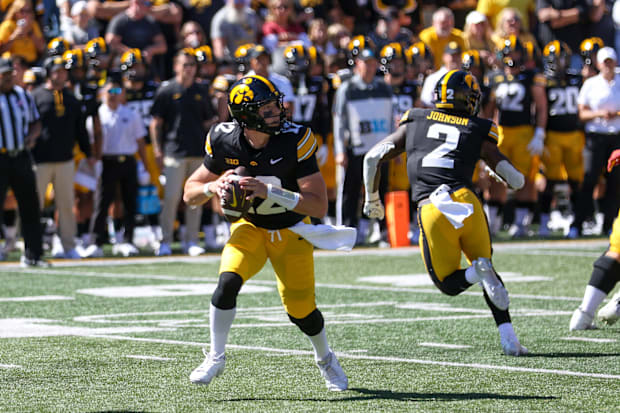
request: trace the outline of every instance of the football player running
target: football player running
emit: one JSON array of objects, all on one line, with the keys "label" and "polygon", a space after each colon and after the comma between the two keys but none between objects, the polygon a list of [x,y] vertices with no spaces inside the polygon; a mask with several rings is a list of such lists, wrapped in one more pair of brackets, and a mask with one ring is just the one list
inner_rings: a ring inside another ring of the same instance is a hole
[{"label": "football player running", "polygon": [[[315,155],[317,144],[311,129],[286,121],[282,95],[269,79],[256,75],[244,77],[235,83],[229,94],[229,108],[234,122],[220,123],[214,126],[207,135],[205,161],[190,177],[185,186],[184,201],[190,205],[202,204],[215,194],[222,195],[228,186],[232,169],[241,166],[246,167],[250,175],[239,180],[241,188],[250,191],[253,205],[246,217],[235,222],[231,227],[231,236],[222,253],[218,285],[212,297],[210,308],[210,349],[203,363],[190,374],[190,381],[196,384],[208,384],[223,372],[225,364],[225,347],[229,331],[235,316],[237,296],[243,284],[258,272],[269,259],[276,273],[279,294],[289,319],[307,335],[313,347],[317,364],[329,390],[340,391],[348,389],[348,380],[327,342],[323,316],[316,306],[314,276],[313,245],[294,231],[310,222],[309,217],[323,218],[327,209],[327,198],[324,180],[320,174]],[[348,241],[349,248],[355,241],[355,230]]]},{"label": "football player running", "polygon": [[554,40],[545,46],[543,53],[544,74],[546,82],[546,94],[548,102],[548,116],[544,149],[542,160],[545,167],[545,174],[547,181],[545,189],[540,200],[540,221],[539,236],[546,236],[550,234],[548,225],[554,189],[557,185],[568,180],[571,193],[571,202],[572,210],[576,211],[574,201],[584,175],[583,150],[585,143],[585,137],[579,123],[577,100],[582,83],[581,75],[568,70],[571,57],[571,51],[567,44],[558,40]]},{"label": "football player running", "polygon": [[[537,194],[533,178],[538,168],[539,160],[544,150],[545,130],[547,119],[547,102],[544,89],[545,81],[543,76],[524,68],[526,50],[516,36],[512,35],[505,39],[501,54],[504,67],[502,72],[489,74],[486,81],[492,91],[491,103],[496,106],[499,135],[498,144],[499,150],[506,155],[515,166],[526,178],[525,186],[516,192],[515,224],[508,230],[512,237],[522,237],[528,235],[529,226],[537,198]],[[500,215],[502,207],[506,200],[506,187],[499,183],[492,181],[491,196],[488,203],[489,219],[492,234],[497,233],[501,225]],[[536,119],[534,124],[532,117],[532,106],[535,106]],[[532,124],[536,125],[535,130]]]},{"label": "football player running", "polygon": [[[480,88],[474,77],[463,70],[451,70],[440,79],[435,89],[435,109],[411,109],[404,115],[398,130],[373,147],[364,157],[364,183],[366,191],[364,212],[372,217],[381,218],[385,214],[377,190],[379,165],[403,152],[407,153],[407,170],[412,187],[413,199],[418,205],[418,219],[420,230],[419,243],[425,265],[433,283],[446,295],[458,295],[476,283],[482,283],[484,297],[492,313],[499,330],[501,346],[506,355],[521,356],[529,351],[521,345],[514,331],[508,309],[509,301],[507,290],[494,269],[491,260],[491,241],[487,223],[481,203],[473,191],[471,179],[476,163],[480,157],[511,187],[517,190],[524,186],[524,177],[497,148],[497,128],[492,121],[477,117],[480,100]],[[471,265],[465,269],[459,268],[463,252]]]},{"label": "football player running", "polygon": [[[594,320],[594,314],[597,308],[620,280],[620,213],[613,223],[613,227],[609,242],[609,248],[593,264],[593,270],[580,305],[573,313],[569,325],[570,331],[579,330],[597,329]],[[606,305],[598,311],[598,319],[609,325],[614,324],[620,317],[620,291],[618,291]],[[607,169],[609,173],[620,161],[620,149],[613,151],[608,161]]]}]

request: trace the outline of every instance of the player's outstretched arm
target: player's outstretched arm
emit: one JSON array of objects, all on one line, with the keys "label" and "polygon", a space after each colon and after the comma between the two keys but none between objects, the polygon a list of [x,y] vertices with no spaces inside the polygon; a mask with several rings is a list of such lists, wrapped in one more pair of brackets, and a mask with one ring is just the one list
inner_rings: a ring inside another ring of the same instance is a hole
[{"label": "player's outstretched arm", "polygon": [[365,193],[365,199],[363,208],[363,212],[370,218],[384,219],[384,209],[380,199],[378,189],[380,177],[380,165],[384,162],[393,158],[404,151],[405,147],[406,133],[406,125],[401,125],[397,130],[375,145],[368,151],[364,158],[363,170],[363,174]]},{"label": "player's outstretched arm", "polygon": [[227,176],[233,173],[233,170],[227,170],[223,175],[218,175],[210,171],[202,164],[187,180],[185,184],[183,198],[184,202],[190,206],[195,206],[200,205],[208,201],[210,198],[227,185]]},{"label": "player's outstretched arm", "polygon": [[366,154],[364,158],[363,170],[364,184],[366,193],[377,192],[380,178],[380,172],[379,168],[382,163],[395,157],[405,150],[406,132],[406,125],[401,125],[395,132],[389,135],[381,141],[374,145]]},{"label": "player's outstretched arm", "polygon": [[495,143],[485,140],[482,144],[482,149],[481,154],[483,159],[491,169],[497,173],[511,188],[517,190],[523,187],[525,182],[525,179],[522,173],[517,170],[506,157],[500,152]]}]

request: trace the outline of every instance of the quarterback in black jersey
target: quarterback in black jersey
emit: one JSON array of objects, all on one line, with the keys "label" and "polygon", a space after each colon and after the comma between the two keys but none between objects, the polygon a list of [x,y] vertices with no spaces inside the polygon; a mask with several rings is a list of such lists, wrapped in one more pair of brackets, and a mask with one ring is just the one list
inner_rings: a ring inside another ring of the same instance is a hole
[{"label": "quarterback in black jersey", "polygon": [[211,128],[205,143],[206,154],[203,165],[186,181],[184,199],[189,205],[198,205],[205,202],[216,193],[222,194],[231,182],[233,169],[239,166],[245,167],[251,176],[239,178],[240,187],[251,192],[250,199],[254,201],[247,218],[242,218],[231,226],[231,236],[222,253],[219,282],[211,300],[210,315],[211,347],[203,363],[191,373],[190,380],[197,384],[209,384],[212,379],[223,372],[225,361],[224,353],[228,332],[234,319],[237,296],[242,284],[259,272],[269,258],[276,273],[280,297],[290,320],[308,336],[314,348],[317,364],[329,390],[339,391],[347,389],[348,380],[327,342],[323,317],[315,302],[313,245],[288,228],[301,222],[309,223],[309,216],[323,218],[327,209],[327,198],[324,181],[319,171],[315,156],[317,143],[310,128],[285,121],[285,113],[281,93],[267,78],[254,75],[244,77],[234,84],[229,94],[229,108],[234,122],[220,123]]},{"label": "quarterback in black jersey", "polygon": [[[384,212],[377,189],[381,163],[406,151],[409,180],[412,184],[413,200],[417,202],[420,233],[419,244],[428,273],[437,287],[446,295],[458,295],[476,283],[482,283],[485,299],[492,312],[500,333],[501,344],[505,354],[515,356],[527,354],[527,349],[521,345],[514,332],[508,310],[509,301],[507,291],[491,264],[491,240],[484,212],[480,201],[473,191],[471,177],[477,161],[482,157],[511,188],[520,189],[524,183],[524,177],[497,148],[497,128],[492,121],[476,117],[480,101],[480,89],[474,77],[465,71],[451,70],[439,80],[435,89],[435,109],[412,109],[405,114],[397,131],[378,143],[364,157],[364,183],[366,190],[364,212],[370,217],[383,218]],[[471,265],[465,269],[459,268],[463,252]]]}]

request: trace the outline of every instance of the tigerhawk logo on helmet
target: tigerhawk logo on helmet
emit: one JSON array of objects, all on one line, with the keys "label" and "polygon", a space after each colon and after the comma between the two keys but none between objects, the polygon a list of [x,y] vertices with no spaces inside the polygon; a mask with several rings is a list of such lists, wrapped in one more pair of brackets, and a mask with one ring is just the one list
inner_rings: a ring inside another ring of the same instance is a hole
[{"label": "tigerhawk logo on helmet", "polygon": [[[283,102],[283,95],[270,80],[257,75],[243,77],[234,84],[229,94],[228,103],[228,108],[233,120],[242,127],[270,134],[279,134],[285,119],[285,112]],[[274,125],[269,125],[260,113],[258,109],[274,101],[279,111],[279,122]]]}]

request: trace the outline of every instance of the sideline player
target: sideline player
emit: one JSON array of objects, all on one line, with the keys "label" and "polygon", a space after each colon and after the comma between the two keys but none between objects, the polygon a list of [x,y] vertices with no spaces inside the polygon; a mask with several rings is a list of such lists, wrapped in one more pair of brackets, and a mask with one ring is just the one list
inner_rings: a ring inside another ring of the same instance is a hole
[{"label": "sideline player", "polygon": [[[546,83],[543,76],[525,68],[525,57],[526,51],[521,42],[516,36],[512,35],[505,39],[503,48],[500,52],[503,65],[501,71],[487,75],[487,82],[492,91],[491,103],[496,105],[499,136],[498,143],[499,150],[509,158],[511,162],[527,178],[523,188],[515,192],[516,203],[514,224],[510,227],[509,234],[514,238],[527,236],[537,199],[537,193],[533,178],[538,168],[539,161],[544,149],[545,131],[547,120],[547,102],[545,92]],[[489,203],[489,222],[493,236],[497,233],[501,226],[501,210],[506,201],[506,187],[492,181]],[[533,113],[535,113],[535,130],[533,125]],[[532,105],[536,107],[532,113]]]},{"label": "sideline player", "polygon": [[327,211],[327,198],[325,184],[318,168],[315,155],[317,144],[311,129],[285,121],[285,112],[281,94],[271,81],[258,75],[245,76],[234,84],[229,96],[229,109],[235,122],[220,123],[212,127],[207,137],[205,162],[190,176],[185,186],[184,201],[192,206],[204,203],[216,193],[221,194],[228,186],[231,169],[244,165],[252,176],[239,180],[242,187],[252,192],[253,205],[247,218],[242,218],[231,226],[231,236],[222,253],[218,285],[212,297],[210,309],[210,352],[203,351],[206,357],[203,363],[190,374],[190,381],[197,384],[209,384],[213,378],[222,374],[225,366],[225,347],[229,331],[235,316],[237,296],[243,284],[259,272],[269,258],[276,273],[279,293],[289,319],[307,335],[314,349],[316,362],[329,390],[340,391],[348,389],[348,380],[327,342],[323,316],[316,306],[315,295],[313,245],[291,229],[309,221],[309,215],[321,219]]},{"label": "sideline player", "polygon": [[544,166],[547,183],[540,199],[540,221],[539,236],[547,236],[551,234],[548,227],[554,190],[561,182],[567,182],[570,188],[571,210],[575,212],[575,200],[584,175],[583,151],[585,143],[585,137],[579,121],[577,100],[582,83],[581,75],[569,70],[569,66],[572,53],[569,47],[563,41],[555,40],[546,45],[543,52],[544,74],[546,85],[546,93],[548,104],[548,116],[542,161]]},{"label": "sideline player", "polygon": [[[420,247],[427,270],[435,285],[446,295],[458,295],[476,283],[482,283],[485,300],[492,313],[499,330],[502,349],[506,355],[519,356],[527,354],[528,350],[520,344],[512,325],[508,308],[509,302],[508,293],[491,262],[491,240],[484,212],[480,201],[473,191],[471,179],[476,164],[480,156],[511,188],[518,189],[524,185],[524,177],[497,148],[497,128],[492,121],[477,117],[480,101],[480,88],[474,77],[463,70],[452,70],[442,76],[435,89],[435,109],[411,109],[404,115],[398,130],[374,146],[366,155],[364,161],[364,183],[366,190],[364,212],[373,217],[383,217],[384,209],[378,194],[379,164],[405,151],[407,155],[407,168],[414,200],[418,205],[418,219],[420,230]],[[464,270],[459,267],[463,252],[471,265]]]}]

